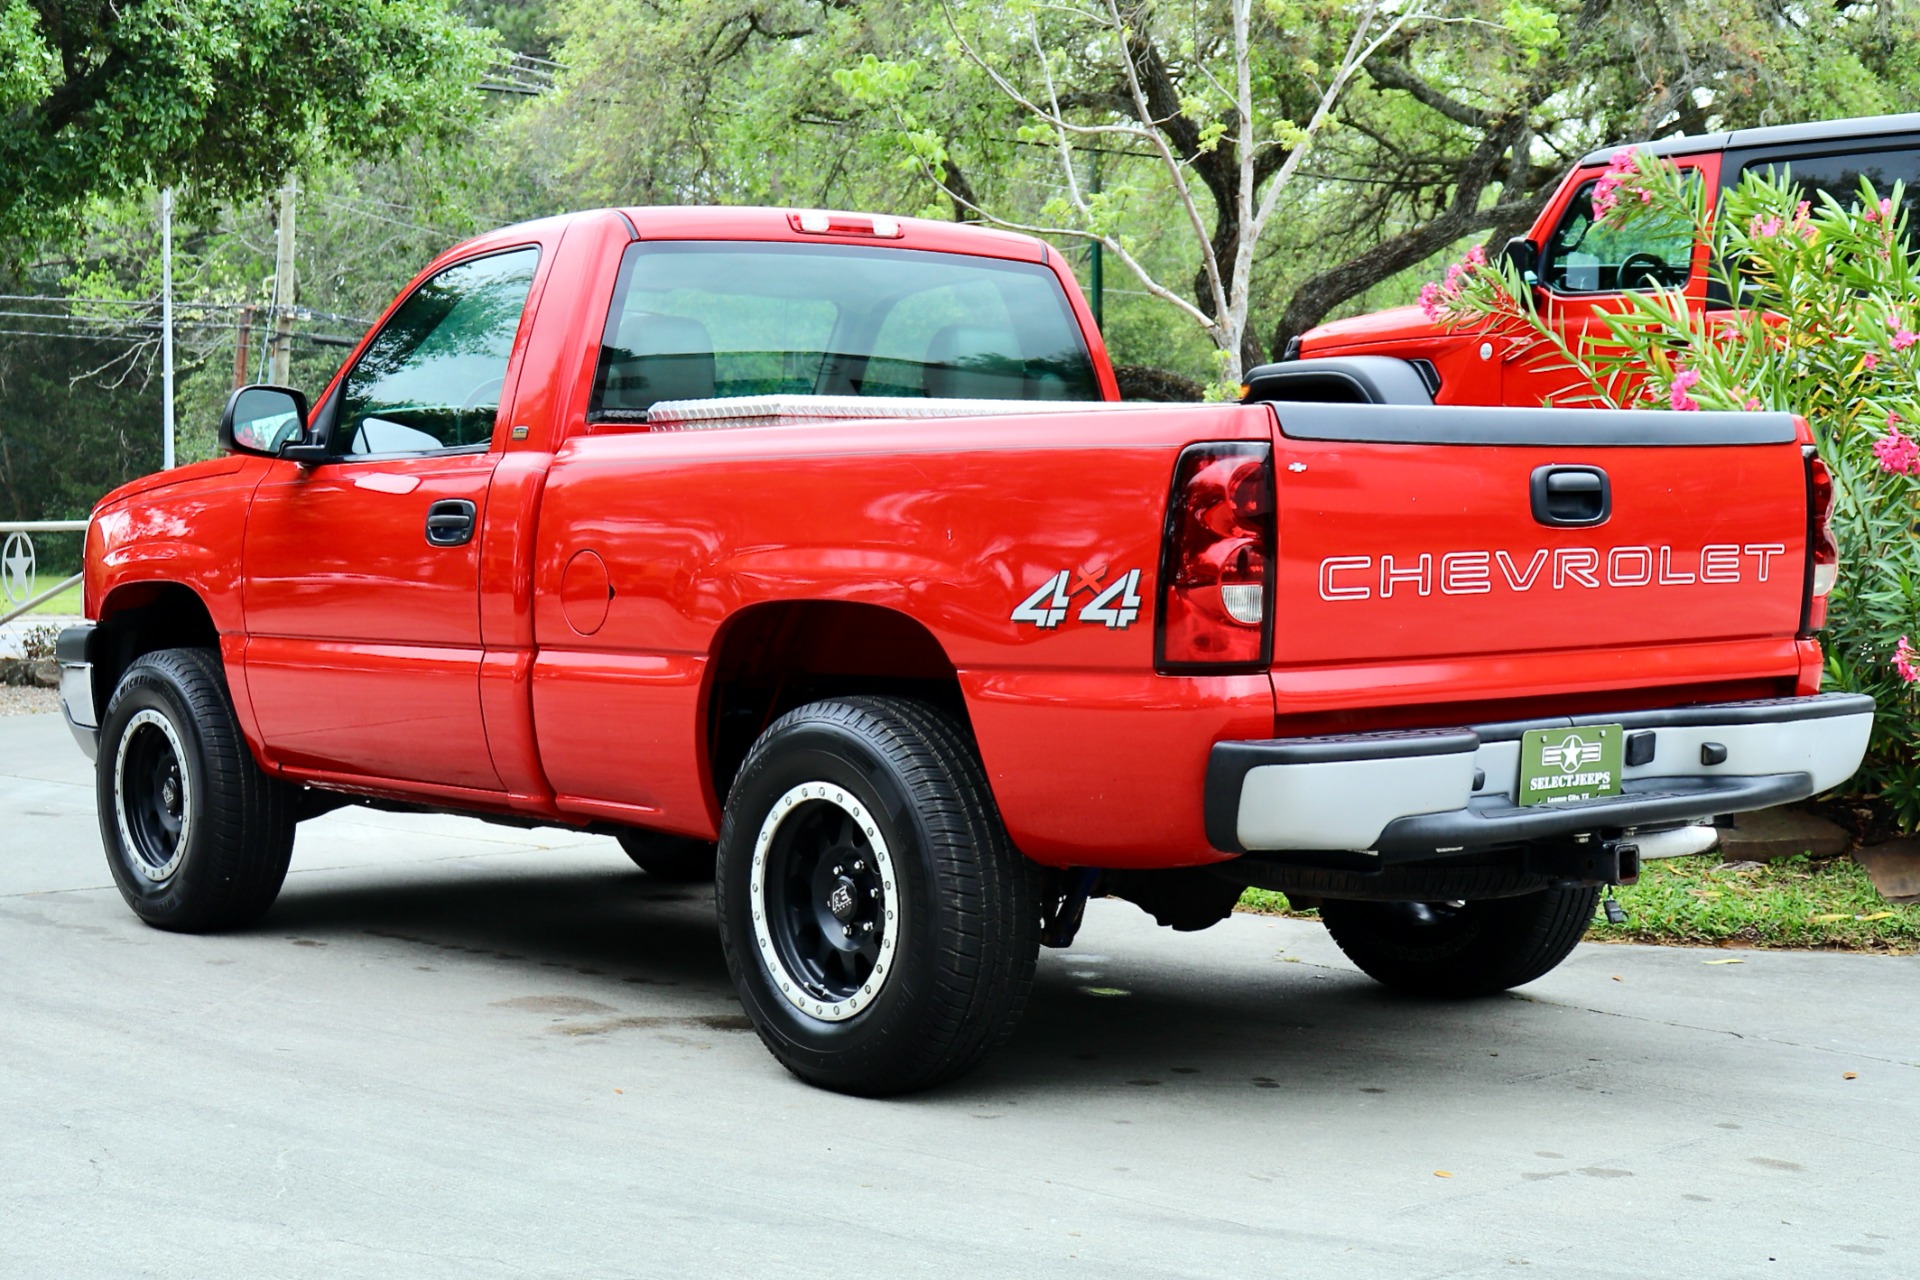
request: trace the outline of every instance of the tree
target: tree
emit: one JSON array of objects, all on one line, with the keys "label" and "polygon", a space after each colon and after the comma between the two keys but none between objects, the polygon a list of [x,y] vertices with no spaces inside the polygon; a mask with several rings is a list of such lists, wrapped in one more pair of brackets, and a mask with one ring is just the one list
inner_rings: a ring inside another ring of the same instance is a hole
[{"label": "tree", "polygon": [[453,16],[438,0],[0,0],[0,113],[0,241],[16,257],[37,241],[74,239],[90,201],[160,185],[192,186],[210,203],[245,198],[276,186],[288,172],[326,160],[387,154],[414,138],[455,138],[473,116],[473,85],[491,57],[487,35]]},{"label": "tree", "polygon": [[[1043,144],[1056,158],[1059,193],[1034,216],[971,201],[950,182],[954,151],[916,96],[925,71],[918,63],[872,59],[842,73],[839,81],[857,100],[891,106],[902,142],[935,182],[979,217],[1017,229],[1096,242],[1128,268],[1148,292],[1200,324],[1218,351],[1222,380],[1231,383],[1262,354],[1250,327],[1257,255],[1283,195],[1362,67],[1387,43],[1430,17],[1418,0],[1390,4],[1369,0],[1357,5],[1219,0],[1176,11],[1133,0],[1048,3],[940,0],[952,35],[946,58],[971,64],[1015,110],[1022,140]],[[1086,152],[1102,150],[1149,161],[1172,200],[1170,219],[1198,256],[1191,296],[1159,279],[1121,228],[1124,214],[1141,193],[1137,186],[1096,191],[1086,176]]]},{"label": "tree", "polygon": [[1914,94],[1920,14],[1888,4],[1802,8],[1752,0],[1714,0],[1677,6],[1657,0],[1551,0],[1539,4],[1504,1],[1449,9],[1458,20],[1406,30],[1370,61],[1319,158],[1324,193],[1337,192],[1337,213],[1313,263],[1296,272],[1269,271],[1273,296],[1287,298],[1270,331],[1274,351],[1345,303],[1474,235],[1486,237],[1488,248],[1528,227],[1566,168],[1591,149],[1677,134],[1899,110]]}]

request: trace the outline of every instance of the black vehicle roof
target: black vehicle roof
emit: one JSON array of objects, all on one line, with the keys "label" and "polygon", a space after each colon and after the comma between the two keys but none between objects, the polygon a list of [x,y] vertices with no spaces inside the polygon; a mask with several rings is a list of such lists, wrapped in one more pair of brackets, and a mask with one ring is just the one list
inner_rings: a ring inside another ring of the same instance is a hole
[{"label": "black vehicle roof", "polygon": [[[1688,155],[1719,151],[1901,134],[1920,133],[1920,113],[1905,113],[1742,129],[1728,132],[1675,137],[1629,145],[1655,156]],[[1604,164],[1618,147],[1608,147],[1590,152],[1580,160],[1580,167]]]}]

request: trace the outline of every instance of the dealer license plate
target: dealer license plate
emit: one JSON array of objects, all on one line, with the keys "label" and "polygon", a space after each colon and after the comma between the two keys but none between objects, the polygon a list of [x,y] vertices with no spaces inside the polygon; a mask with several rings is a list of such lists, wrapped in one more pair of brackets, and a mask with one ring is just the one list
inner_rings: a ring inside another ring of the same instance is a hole
[{"label": "dealer license plate", "polygon": [[1619,724],[1528,731],[1522,736],[1519,799],[1522,806],[1547,805],[1614,795],[1620,793],[1624,751],[1624,730]]}]

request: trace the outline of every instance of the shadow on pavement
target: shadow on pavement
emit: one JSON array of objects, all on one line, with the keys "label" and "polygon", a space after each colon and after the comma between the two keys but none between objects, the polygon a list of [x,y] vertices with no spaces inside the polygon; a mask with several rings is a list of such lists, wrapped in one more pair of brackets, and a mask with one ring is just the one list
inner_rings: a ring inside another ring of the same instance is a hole
[{"label": "shadow on pavement", "polygon": [[[1569,1008],[1515,996],[1443,1004],[1399,997],[1347,970],[1265,961],[1199,937],[1163,937],[1143,928],[1125,955],[1044,951],[1033,995],[1016,1034],[975,1075],[920,1097],[932,1102],[1083,1088],[1178,1094],[1200,1089],[1282,1090],[1295,1106],[1305,1098],[1362,1100],[1390,1093],[1459,1098],[1462,1068],[1488,1086],[1559,1075],[1572,1093],[1597,1091],[1600,1063],[1622,1049],[1620,1023],[1568,1017]],[[418,949],[422,963],[473,963],[565,969],[593,981],[568,985],[626,1009],[668,996],[682,1009],[689,998],[713,1016],[740,1014],[726,973],[707,887],[657,883],[636,872],[559,869],[540,875],[348,885],[292,884],[258,932],[323,940],[379,939]]]}]

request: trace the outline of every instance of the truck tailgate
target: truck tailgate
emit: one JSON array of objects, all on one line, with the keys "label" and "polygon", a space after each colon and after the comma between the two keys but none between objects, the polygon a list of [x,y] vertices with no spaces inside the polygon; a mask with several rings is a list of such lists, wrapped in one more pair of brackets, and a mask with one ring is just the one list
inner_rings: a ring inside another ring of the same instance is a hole
[{"label": "truck tailgate", "polygon": [[1382,406],[1278,404],[1275,458],[1280,543],[1273,667],[1281,669],[1503,655],[1564,656],[1550,668],[1572,679],[1589,658],[1617,671],[1627,650],[1720,645],[1730,658],[1725,680],[1755,675],[1753,654],[1787,652],[1799,628],[1807,576],[1808,500],[1801,425],[1791,415],[1458,408],[1408,410]]}]

